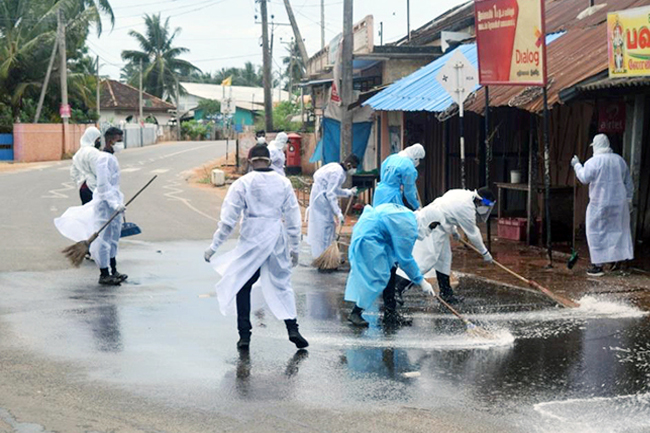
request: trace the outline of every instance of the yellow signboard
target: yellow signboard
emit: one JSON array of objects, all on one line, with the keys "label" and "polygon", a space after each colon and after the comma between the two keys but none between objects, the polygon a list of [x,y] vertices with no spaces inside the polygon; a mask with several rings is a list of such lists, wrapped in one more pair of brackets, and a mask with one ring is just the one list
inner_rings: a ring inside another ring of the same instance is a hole
[{"label": "yellow signboard", "polygon": [[608,14],[607,22],[609,78],[643,76],[650,76],[650,6],[646,6],[612,13]]}]

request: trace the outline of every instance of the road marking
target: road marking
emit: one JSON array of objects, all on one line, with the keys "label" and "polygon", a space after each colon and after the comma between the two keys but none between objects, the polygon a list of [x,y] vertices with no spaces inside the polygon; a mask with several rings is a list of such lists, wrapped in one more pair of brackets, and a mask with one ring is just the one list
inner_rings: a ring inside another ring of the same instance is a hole
[{"label": "road marking", "polygon": [[126,168],[121,170],[122,173],[136,172],[142,169],[138,167],[138,168],[133,167],[131,168]]},{"label": "road marking", "polygon": [[58,168],[58,170],[63,171],[69,171],[70,169],[69,167],[65,166],[63,167]]},{"label": "road marking", "polygon": [[220,221],[216,218],[203,212],[192,205],[189,200],[181,197],[177,197],[176,195],[185,192],[181,189],[177,187],[181,185],[181,182],[175,181],[169,181],[167,185],[163,186],[163,188],[169,190],[169,192],[164,194],[164,196],[171,200],[177,200],[181,202],[196,213],[216,222]]},{"label": "road marking", "polygon": [[65,187],[63,188],[48,191],[49,195],[44,195],[40,198],[55,198],[57,199],[62,198],[66,199],[70,197],[69,196],[65,194],[61,193],[63,192],[71,190],[76,189],[74,183],[70,182],[65,182],[61,184]]},{"label": "road marking", "polygon": [[53,212],[58,212],[58,210],[56,206],[51,206],[50,211]]},{"label": "road marking", "polygon": [[151,174],[161,174],[165,173],[169,171],[169,169],[158,169],[150,171]]}]

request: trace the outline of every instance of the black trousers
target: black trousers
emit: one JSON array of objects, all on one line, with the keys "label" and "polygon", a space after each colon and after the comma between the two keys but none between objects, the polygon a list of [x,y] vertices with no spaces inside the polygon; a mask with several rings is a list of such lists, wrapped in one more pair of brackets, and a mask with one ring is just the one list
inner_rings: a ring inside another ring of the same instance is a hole
[{"label": "black trousers", "polygon": [[250,320],[251,302],[251,293],[252,287],[259,278],[260,276],[260,269],[258,269],[237,294],[236,298],[237,310],[237,320],[238,330],[240,335],[249,335],[252,328],[252,325]]},{"label": "black trousers", "polygon": [[89,189],[85,182],[84,183],[80,188],[79,192],[82,205],[84,205],[92,200],[93,196],[93,192]]},{"label": "black trousers", "polygon": [[395,297],[396,284],[396,280],[397,264],[391,268],[391,275],[389,281],[382,294],[383,298],[385,312],[387,310],[396,310],[397,305]]}]

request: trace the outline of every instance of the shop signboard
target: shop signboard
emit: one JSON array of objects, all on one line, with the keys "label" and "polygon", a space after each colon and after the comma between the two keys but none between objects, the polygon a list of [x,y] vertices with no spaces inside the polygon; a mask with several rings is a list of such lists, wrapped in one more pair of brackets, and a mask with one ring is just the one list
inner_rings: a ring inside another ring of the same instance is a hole
[{"label": "shop signboard", "polygon": [[609,78],[644,76],[650,76],[650,5],[632,9],[609,13],[607,19],[607,31],[609,74]]},{"label": "shop signboard", "polygon": [[475,16],[479,71],[479,81],[481,85],[512,85],[545,86],[547,81],[546,72],[545,24],[544,13],[544,0],[475,0]]}]

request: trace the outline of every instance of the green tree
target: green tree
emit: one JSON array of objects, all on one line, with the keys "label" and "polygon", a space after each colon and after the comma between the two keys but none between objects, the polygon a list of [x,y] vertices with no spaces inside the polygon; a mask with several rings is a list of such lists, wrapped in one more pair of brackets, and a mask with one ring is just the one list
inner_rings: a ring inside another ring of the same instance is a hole
[{"label": "green tree", "polygon": [[[133,30],[128,33],[139,42],[141,51],[131,50],[124,50],[121,55],[123,60],[129,62],[131,71],[139,71],[139,63],[142,62],[143,70],[143,88],[149,93],[161,98],[168,97],[176,93],[176,84],[182,76],[187,76],[193,71],[200,71],[197,67],[185,60],[178,58],[182,54],[189,52],[188,48],[172,46],[181,29],[177,28],[172,31],[169,25],[169,16],[163,23],[160,14],[155,15],[145,15],[144,19],[146,27],[145,35]],[[135,76],[130,77],[130,83],[136,86],[138,77],[136,72]]]},{"label": "green tree", "polygon": [[289,89],[289,83],[291,83],[295,86],[301,81],[305,67],[303,63],[298,44],[292,40],[292,42],[287,50],[288,51],[288,55],[282,58],[283,65],[285,65],[285,70],[284,75],[289,81],[284,89],[290,91],[293,89]]},{"label": "green tree", "polygon": [[207,99],[203,99],[198,102],[197,109],[203,110],[204,117],[207,116],[212,116],[216,114],[220,113],[221,108],[220,103],[218,100]]}]

